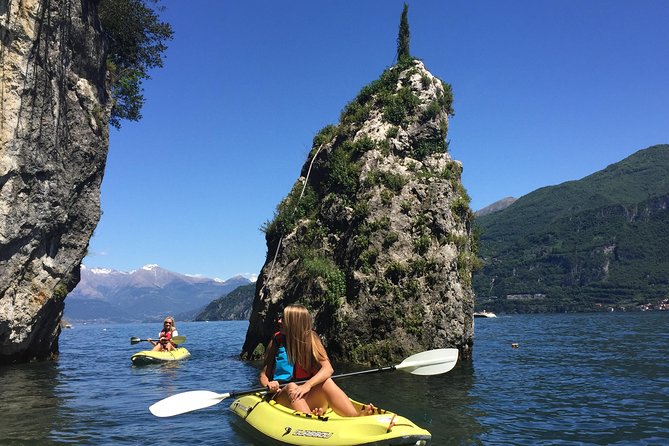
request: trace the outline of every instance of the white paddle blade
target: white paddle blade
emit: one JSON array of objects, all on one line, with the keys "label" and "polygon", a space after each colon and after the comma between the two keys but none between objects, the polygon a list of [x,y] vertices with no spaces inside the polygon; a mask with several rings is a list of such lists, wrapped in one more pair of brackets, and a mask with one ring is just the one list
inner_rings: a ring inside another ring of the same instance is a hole
[{"label": "white paddle blade", "polygon": [[155,403],[149,407],[150,412],[157,417],[169,417],[212,406],[219,403],[230,395],[229,393],[221,394],[204,390],[192,391],[176,394]]},{"label": "white paddle blade", "polygon": [[458,355],[458,349],[452,348],[446,349],[438,349],[421,352],[407,358],[401,363],[394,368],[401,370],[417,375],[433,375],[445,373],[453,369],[457,363]]}]

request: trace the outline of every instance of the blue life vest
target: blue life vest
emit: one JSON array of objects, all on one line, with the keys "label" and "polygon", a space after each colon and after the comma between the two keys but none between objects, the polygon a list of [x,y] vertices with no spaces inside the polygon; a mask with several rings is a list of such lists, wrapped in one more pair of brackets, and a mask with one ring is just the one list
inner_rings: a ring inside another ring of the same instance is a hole
[{"label": "blue life vest", "polygon": [[294,367],[289,361],[285,345],[285,337],[279,332],[274,335],[274,341],[277,346],[277,352],[275,357],[275,361],[273,373],[273,380],[283,383],[291,381]]}]

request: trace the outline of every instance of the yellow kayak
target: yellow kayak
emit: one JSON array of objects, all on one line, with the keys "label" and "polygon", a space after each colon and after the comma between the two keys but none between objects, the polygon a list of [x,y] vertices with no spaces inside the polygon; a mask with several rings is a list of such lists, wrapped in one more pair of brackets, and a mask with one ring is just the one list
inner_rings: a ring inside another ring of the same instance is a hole
[{"label": "yellow kayak", "polygon": [[[230,409],[250,426],[263,435],[283,444],[308,446],[315,445],[343,446],[400,445],[422,446],[430,443],[431,435],[427,430],[421,428],[408,419],[381,409],[374,415],[355,417],[341,417],[330,409],[322,416],[304,414],[276,403],[272,400],[268,400],[263,394],[256,393],[242,396],[231,404]],[[351,400],[358,410],[363,404]]]},{"label": "yellow kayak", "polygon": [[172,361],[182,360],[190,357],[191,355],[185,347],[180,347],[171,351],[141,351],[132,355],[131,360],[134,365],[140,365],[157,364]]}]

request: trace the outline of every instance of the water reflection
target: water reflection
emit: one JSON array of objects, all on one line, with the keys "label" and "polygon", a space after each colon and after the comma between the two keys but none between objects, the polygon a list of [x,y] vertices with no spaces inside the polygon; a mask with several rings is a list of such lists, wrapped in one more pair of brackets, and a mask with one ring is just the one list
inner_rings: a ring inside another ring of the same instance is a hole
[{"label": "water reflection", "polygon": [[10,367],[0,367],[0,399],[2,403],[2,422],[0,422],[0,438],[4,444],[41,444],[46,443],[50,432],[56,424],[60,423],[58,411],[62,401],[54,390],[59,381],[59,373],[56,363],[38,363],[30,364],[14,365]]},{"label": "water reflection", "polygon": [[[433,444],[482,444],[479,438],[484,431],[483,426],[477,420],[480,410],[476,408],[478,399],[473,395],[474,379],[474,368],[471,361],[461,361],[453,370],[444,375],[430,376],[418,376],[399,371],[386,372],[345,378],[338,380],[339,385],[346,391],[351,398],[373,403],[379,407],[396,412],[410,419],[420,426],[430,431],[433,437]],[[357,370],[338,363],[336,374]]]},{"label": "water reflection", "polygon": [[432,414],[431,425],[427,428],[433,433],[433,439],[439,439],[439,444],[461,444],[474,445],[483,444],[480,438],[486,431],[479,421],[482,415],[482,410],[478,408],[480,399],[474,391],[476,376],[474,365],[470,359],[459,362],[456,368],[446,374],[429,377],[426,399],[429,403],[428,413]]}]

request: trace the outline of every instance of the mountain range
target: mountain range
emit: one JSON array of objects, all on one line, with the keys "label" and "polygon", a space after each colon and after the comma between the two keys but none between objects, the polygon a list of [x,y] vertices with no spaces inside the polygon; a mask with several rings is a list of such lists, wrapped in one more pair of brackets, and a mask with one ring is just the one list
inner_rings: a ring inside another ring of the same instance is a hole
[{"label": "mountain range", "polygon": [[[480,237],[479,253],[483,266],[474,274],[473,283],[478,308],[501,312],[585,311],[617,307],[631,308],[669,298],[669,204],[669,145],[657,145],[640,151],[582,179],[538,189],[518,199],[507,197],[477,212],[476,225]],[[69,321],[100,321],[121,322],[158,321],[170,313],[180,320],[209,320],[248,319],[256,285],[248,278],[236,276],[225,281],[176,273],[154,265],[147,265],[138,270],[129,272],[81,267],[81,282],[66,299],[65,319]]]},{"label": "mountain range", "polygon": [[137,270],[126,272],[100,268],[90,269],[82,265],[80,282],[65,300],[64,318],[69,321],[125,322],[160,321],[167,315],[173,315],[179,320],[190,320],[212,301],[229,293],[240,286],[250,284],[251,280],[242,276],[236,276],[224,281],[198,276],[191,276],[173,272],[156,265],[147,265]]},{"label": "mountain range", "polygon": [[539,312],[550,311],[582,311],[616,307],[632,308],[669,298],[669,216],[669,145],[656,145],[640,151],[585,178],[539,189],[520,198],[501,210],[477,217],[476,224],[480,234],[479,253],[484,265],[474,276],[473,284],[479,307],[497,311]]}]

